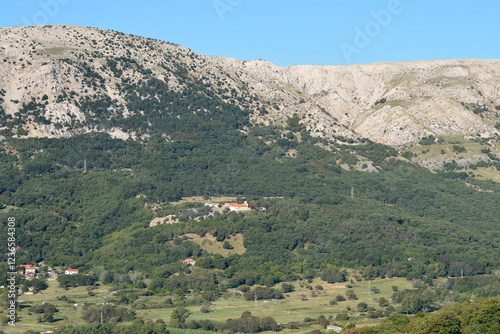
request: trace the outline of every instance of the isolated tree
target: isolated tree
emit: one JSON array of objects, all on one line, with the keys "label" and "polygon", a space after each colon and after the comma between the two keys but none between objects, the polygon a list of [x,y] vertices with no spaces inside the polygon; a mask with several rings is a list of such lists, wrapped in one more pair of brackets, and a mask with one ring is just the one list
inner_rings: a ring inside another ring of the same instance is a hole
[{"label": "isolated tree", "polygon": [[329,324],[329,322],[324,315],[320,315],[317,320],[319,323],[321,327],[321,328],[326,329]]},{"label": "isolated tree", "polygon": [[357,308],[359,312],[366,312],[368,308],[368,307],[367,303],[363,302],[359,302],[361,303],[358,303]]},{"label": "isolated tree", "polygon": [[357,295],[355,294],[353,290],[347,290],[346,293],[346,297],[347,295],[348,299],[355,300],[357,299]]},{"label": "isolated tree", "polygon": [[340,295],[336,295],[335,298],[336,301],[344,301],[346,300],[344,296]]},{"label": "isolated tree", "polygon": [[379,300],[379,306],[384,307],[388,306],[389,304],[388,300],[384,297],[381,297]]},{"label": "isolated tree", "polygon": [[170,326],[171,326],[175,328],[184,328],[186,321],[189,316],[189,310],[183,307],[179,307],[175,309],[174,310],[172,314],[171,313]]},{"label": "isolated tree", "polygon": [[203,313],[208,313],[212,311],[210,306],[208,305],[202,305],[200,309],[200,312]]},{"label": "isolated tree", "polygon": [[283,293],[287,293],[295,291],[295,288],[293,284],[286,283],[282,283],[281,288]]}]

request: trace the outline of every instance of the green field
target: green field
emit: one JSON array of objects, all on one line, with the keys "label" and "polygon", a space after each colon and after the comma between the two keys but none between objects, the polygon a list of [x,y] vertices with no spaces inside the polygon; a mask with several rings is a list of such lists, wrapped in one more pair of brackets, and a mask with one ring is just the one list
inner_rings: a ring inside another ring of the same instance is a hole
[{"label": "green field", "polygon": [[[244,299],[243,293],[235,289],[231,289],[216,301],[210,304],[212,312],[203,314],[200,310],[201,305],[190,305],[185,307],[191,311],[190,320],[209,319],[223,321],[227,319],[240,317],[243,312],[250,311],[254,315],[260,317],[272,316],[279,324],[294,322],[303,322],[305,318],[317,319],[320,314],[334,319],[336,314],[345,311],[350,307],[349,313],[351,317],[358,317],[357,304],[363,301],[376,309],[382,309],[378,304],[378,298],[383,297],[389,300],[393,292],[391,286],[396,285],[401,290],[412,288],[412,282],[402,278],[376,279],[370,282],[371,288],[377,287],[381,292],[376,294],[368,291],[368,281],[329,284],[319,279],[309,281],[292,282],[296,290],[290,293],[285,294],[286,299],[276,300],[270,300],[248,301]],[[26,294],[20,296],[19,301],[22,307],[19,313],[19,320],[15,327],[2,326],[0,329],[7,333],[21,333],[28,330],[47,331],[57,326],[86,324],[81,317],[82,307],[86,304],[96,306],[104,304],[108,298],[113,298],[114,292],[110,290],[113,286],[103,286],[91,291],[93,295],[89,295],[89,290],[85,287],[71,288],[67,290],[59,287],[57,281],[48,281],[49,285],[48,289],[32,295]],[[136,302],[141,301],[146,304],[153,303],[158,303],[170,297],[174,300],[174,306],[168,308],[136,310],[137,316],[146,321],[162,319],[168,324],[173,309],[180,304],[173,296],[156,296],[140,297]],[[56,306],[59,311],[55,315],[55,322],[50,324],[37,322],[38,314],[30,313],[27,307],[47,301]],[[359,299],[339,302],[337,306],[328,304],[338,294],[345,295],[349,283]],[[361,326],[377,323],[381,320],[359,318],[356,322]],[[318,324],[313,324],[308,327],[303,327],[292,332],[300,333],[320,328]],[[185,300],[189,304],[189,299],[198,297],[189,295]],[[59,300],[63,295],[70,301]],[[322,286],[323,290],[316,288]],[[128,306],[119,304],[120,307]],[[203,331],[195,331],[202,334]]]}]

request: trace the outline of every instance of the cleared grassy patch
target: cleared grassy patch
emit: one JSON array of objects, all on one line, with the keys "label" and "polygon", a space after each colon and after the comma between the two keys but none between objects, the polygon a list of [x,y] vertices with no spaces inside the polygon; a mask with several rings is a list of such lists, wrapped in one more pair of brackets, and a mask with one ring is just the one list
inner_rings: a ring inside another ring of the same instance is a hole
[{"label": "cleared grassy patch", "polygon": [[243,234],[237,234],[233,236],[227,236],[226,239],[233,249],[224,249],[223,246],[224,242],[218,242],[214,236],[207,234],[205,236],[201,237],[196,234],[189,233],[191,234],[185,234],[190,240],[198,244],[204,250],[210,253],[219,254],[225,257],[234,254],[241,254],[245,253],[246,249],[243,244]]},{"label": "cleared grassy patch", "polygon": [[[500,142],[496,141],[489,141],[488,144],[484,142],[453,137],[445,137],[443,143],[437,143],[430,145],[424,145],[416,144],[407,150],[413,154],[412,161],[427,167],[433,167],[430,169],[442,169],[443,163],[450,163],[454,160],[458,164],[463,167],[461,171],[465,171],[481,179],[486,179],[500,182],[500,173],[493,167],[477,167],[477,169],[468,168],[469,164],[488,163],[492,162],[495,163],[499,160],[493,160],[489,157],[500,159]],[[465,152],[458,152],[455,148],[464,148]],[[486,153],[488,149],[490,156]]]},{"label": "cleared grassy patch", "polygon": [[467,171],[469,171],[473,173],[476,177],[476,178],[484,180],[491,180],[496,182],[500,182],[500,172],[494,167],[486,167],[488,168],[483,167],[479,167],[475,170],[467,169]]},{"label": "cleared grassy patch", "polygon": [[8,205],[6,206],[2,209],[0,209],[0,212],[7,213],[13,210],[20,209],[20,208],[13,206]]}]

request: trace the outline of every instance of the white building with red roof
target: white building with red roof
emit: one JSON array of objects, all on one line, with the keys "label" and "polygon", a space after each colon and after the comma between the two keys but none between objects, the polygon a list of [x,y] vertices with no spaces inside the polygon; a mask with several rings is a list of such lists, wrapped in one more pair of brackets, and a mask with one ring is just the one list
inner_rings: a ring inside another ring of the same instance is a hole
[{"label": "white building with red roof", "polygon": [[37,266],[31,265],[20,265],[20,267],[24,267],[25,272],[23,273],[26,274],[35,274],[35,273],[38,268]]},{"label": "white building with red roof", "polygon": [[187,259],[183,261],[183,263],[188,265],[193,266],[196,264],[196,261],[192,259]]},{"label": "white building with red roof", "polygon": [[251,209],[248,205],[247,201],[246,200],[243,204],[233,203],[226,203],[221,207],[224,208],[229,208],[230,211],[242,212],[246,211],[250,211]]},{"label": "white building with red roof", "polygon": [[65,275],[72,275],[77,274],[79,273],[78,269],[68,269],[65,271]]}]

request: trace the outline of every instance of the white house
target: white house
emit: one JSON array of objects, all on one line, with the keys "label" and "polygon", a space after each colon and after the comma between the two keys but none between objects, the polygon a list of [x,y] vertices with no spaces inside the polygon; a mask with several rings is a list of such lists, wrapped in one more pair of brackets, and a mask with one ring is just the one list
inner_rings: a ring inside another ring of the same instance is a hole
[{"label": "white house", "polygon": [[196,261],[192,259],[187,259],[183,261],[183,263],[188,265],[193,266],[196,264]]},{"label": "white house", "polygon": [[65,275],[72,275],[77,274],[79,273],[78,269],[68,269],[65,271]]},{"label": "white house", "polygon": [[37,267],[35,266],[30,265],[26,265],[24,266],[25,270],[25,274],[35,274]]},{"label": "white house", "polygon": [[248,205],[247,201],[246,200],[243,204],[233,203],[226,203],[221,207],[224,208],[229,208],[230,211],[242,212],[246,211],[250,211],[251,209]]}]

